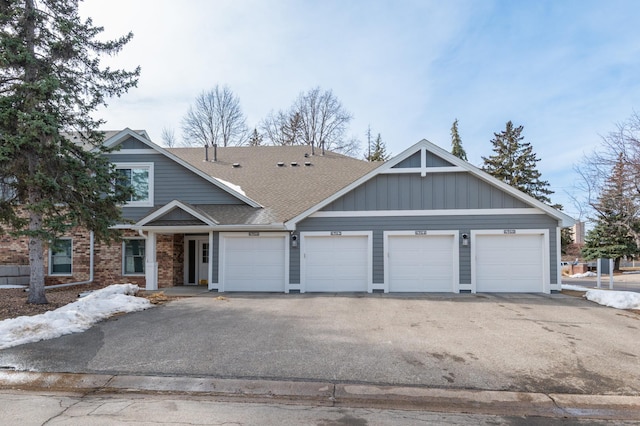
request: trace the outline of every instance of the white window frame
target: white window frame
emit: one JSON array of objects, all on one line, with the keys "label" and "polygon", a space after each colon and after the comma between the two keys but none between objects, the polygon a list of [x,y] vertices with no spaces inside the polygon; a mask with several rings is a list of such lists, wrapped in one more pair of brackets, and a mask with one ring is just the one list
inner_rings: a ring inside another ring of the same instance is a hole
[{"label": "white window frame", "polygon": [[154,162],[134,162],[128,163],[120,162],[118,163],[114,163],[116,170],[125,169],[146,169],[148,172],[148,199],[140,201],[129,201],[125,203],[125,206],[130,207],[154,207]]},{"label": "white window frame", "polygon": [[[145,276],[147,251],[146,243],[145,239],[140,237],[124,237],[122,244],[122,276]],[[126,270],[126,246],[127,242],[132,240],[143,241],[143,246],[145,251],[144,256],[142,263],[143,267],[143,271],[141,272],[128,273]]]},{"label": "white window frame", "polygon": [[[73,276],[73,239],[69,237],[62,237],[58,238],[52,242],[49,248],[49,261],[48,274],[52,276]],[[54,262],[53,256],[53,252],[52,248],[56,241],[70,241],[70,272],[54,272],[53,269]]]}]

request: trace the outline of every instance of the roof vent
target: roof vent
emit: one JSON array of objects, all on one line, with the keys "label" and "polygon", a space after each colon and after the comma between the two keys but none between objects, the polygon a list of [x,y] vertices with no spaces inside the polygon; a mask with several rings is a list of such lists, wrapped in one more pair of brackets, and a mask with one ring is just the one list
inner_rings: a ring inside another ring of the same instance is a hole
[{"label": "roof vent", "polygon": [[311,166],[311,162],[307,161],[303,164],[305,164],[305,166]]},{"label": "roof vent", "polygon": [[294,167],[298,166],[298,163],[296,162],[291,162],[291,166]]},{"label": "roof vent", "polygon": [[284,166],[284,162],[278,162],[277,165],[278,167],[282,167]]},{"label": "roof vent", "polygon": [[240,167],[240,163],[233,163],[232,166],[234,168],[238,168]]}]

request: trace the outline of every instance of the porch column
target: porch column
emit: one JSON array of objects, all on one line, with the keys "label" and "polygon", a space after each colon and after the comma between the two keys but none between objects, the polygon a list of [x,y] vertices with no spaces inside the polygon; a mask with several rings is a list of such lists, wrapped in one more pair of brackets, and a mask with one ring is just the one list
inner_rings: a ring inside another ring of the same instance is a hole
[{"label": "porch column", "polygon": [[148,232],[146,237],[145,252],[146,257],[145,270],[146,286],[146,290],[158,290],[158,265],[156,259],[156,232]]},{"label": "porch column", "polygon": [[208,244],[209,249],[209,253],[208,259],[209,257],[208,268],[208,289],[211,290],[213,289],[213,242],[214,240],[213,235],[213,231],[210,231],[209,234],[209,246]]}]

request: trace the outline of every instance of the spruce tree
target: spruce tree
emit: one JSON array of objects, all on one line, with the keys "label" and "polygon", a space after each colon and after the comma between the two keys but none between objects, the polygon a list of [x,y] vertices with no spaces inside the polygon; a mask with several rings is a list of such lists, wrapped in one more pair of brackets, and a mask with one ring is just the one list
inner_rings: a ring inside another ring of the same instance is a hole
[{"label": "spruce tree", "polygon": [[619,262],[622,257],[634,257],[640,252],[634,237],[640,230],[640,222],[634,213],[636,209],[631,195],[635,190],[635,184],[630,174],[623,154],[619,154],[618,159],[605,183],[602,191],[594,207],[597,214],[596,225],[588,234],[585,239],[585,246],[582,252],[585,259],[606,258],[614,258],[617,270],[619,267]]},{"label": "spruce tree", "polygon": [[[81,225],[93,231],[99,240],[114,236],[111,227],[121,217],[119,206],[130,196],[131,190],[119,184],[116,171],[103,154],[107,151],[101,145],[103,135],[96,130],[103,121],[94,119],[91,114],[111,96],[119,96],[138,83],[139,68],[133,71],[115,70],[100,65],[100,55],[114,55],[131,39],[132,34],[110,41],[101,41],[96,38],[104,29],[93,26],[91,19],[82,20],[78,14],[78,3],[74,0],[5,0],[0,6],[0,126],[0,185],[4,196],[0,201],[0,221],[4,226],[0,231],[9,232],[14,236],[27,236],[31,270],[29,303],[47,303],[44,288],[44,246],[71,228]],[[68,137],[71,132],[78,134],[83,146]]]},{"label": "spruce tree", "polygon": [[451,128],[451,137],[452,149],[451,153],[455,156],[468,162],[466,152],[462,146],[462,142],[458,130],[458,119],[455,119]]},{"label": "spruce tree", "polygon": [[386,152],[386,144],[382,141],[380,133],[378,133],[377,137],[374,144],[372,153],[366,157],[366,160],[371,162],[378,161],[386,161],[389,157],[391,155]]},{"label": "spruce tree", "polygon": [[254,130],[251,135],[249,139],[249,146],[259,146],[261,145],[263,140],[263,136],[257,131],[257,128],[254,128]]},{"label": "spruce tree", "polygon": [[[523,142],[524,138],[522,134],[523,126],[514,127],[513,123],[508,121],[505,130],[499,133],[495,133],[492,141],[494,154],[489,157],[482,157],[484,162],[482,169],[498,179],[548,205],[552,205],[549,196],[554,193],[549,188],[549,183],[540,179],[542,174],[536,169],[536,163],[539,161],[530,143]],[[559,205],[552,206],[560,209]]]}]

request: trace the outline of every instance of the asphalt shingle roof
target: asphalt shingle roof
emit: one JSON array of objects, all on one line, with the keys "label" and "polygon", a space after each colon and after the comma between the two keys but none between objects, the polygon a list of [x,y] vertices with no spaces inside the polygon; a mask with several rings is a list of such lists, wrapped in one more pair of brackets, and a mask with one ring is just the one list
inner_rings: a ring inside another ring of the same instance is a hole
[{"label": "asphalt shingle roof", "polygon": [[213,149],[209,148],[209,161],[205,161],[205,148],[167,148],[167,151],[187,162],[194,167],[211,176],[239,187],[244,194],[266,208],[259,213],[260,217],[255,217],[248,211],[239,215],[230,208],[228,212],[219,206],[197,206],[214,218],[218,217],[226,222],[241,220],[256,223],[267,219],[272,222],[285,222],[330,196],[382,164],[369,162],[331,152],[320,155],[318,151],[312,156],[310,146],[259,146],[255,147],[217,147],[217,161],[213,161],[214,157]]}]

